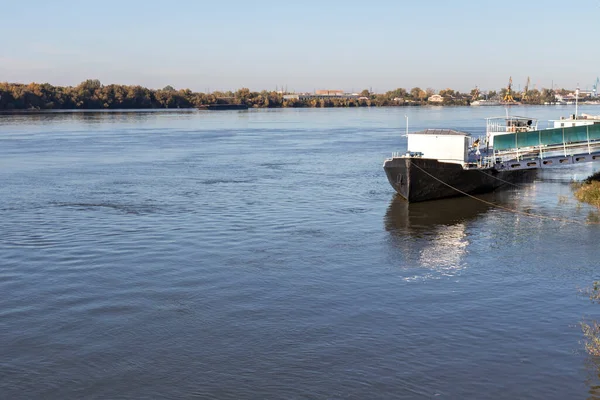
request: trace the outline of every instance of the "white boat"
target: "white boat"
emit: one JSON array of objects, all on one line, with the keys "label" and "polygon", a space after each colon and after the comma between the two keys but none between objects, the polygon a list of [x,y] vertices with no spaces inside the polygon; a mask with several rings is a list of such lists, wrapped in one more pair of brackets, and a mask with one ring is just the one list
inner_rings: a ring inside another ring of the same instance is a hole
[{"label": "white boat", "polygon": [[490,100],[480,99],[482,100],[478,100],[471,102],[470,106],[497,106],[501,105],[501,102],[499,101],[494,100]]}]

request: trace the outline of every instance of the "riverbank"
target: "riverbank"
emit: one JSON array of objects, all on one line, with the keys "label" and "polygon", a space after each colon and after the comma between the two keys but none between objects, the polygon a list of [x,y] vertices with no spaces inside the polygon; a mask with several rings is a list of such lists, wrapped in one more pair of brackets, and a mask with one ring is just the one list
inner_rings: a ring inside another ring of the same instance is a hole
[{"label": "riverbank", "polygon": [[[324,91],[328,94],[318,94],[321,92],[298,94],[281,91],[251,91],[245,87],[235,91],[217,91],[209,93],[195,92],[189,89],[176,89],[170,86],[159,89],[151,89],[136,85],[103,84],[97,80],[87,80],[76,86],[55,86],[48,83],[31,83],[27,84],[0,82],[0,110],[45,110],[68,109],[170,109],[195,108],[221,104],[242,105],[252,108],[319,108],[342,107],[405,107],[431,105],[440,106],[466,106],[479,97],[476,92],[464,93],[450,89],[441,90],[437,93],[432,88],[424,89],[416,87],[409,90],[400,88],[382,93],[374,93],[365,89],[358,93],[341,93],[341,91]],[[538,105],[554,101],[554,95],[552,91],[541,92],[533,90],[526,104]],[[501,90],[498,95],[503,95]]]}]

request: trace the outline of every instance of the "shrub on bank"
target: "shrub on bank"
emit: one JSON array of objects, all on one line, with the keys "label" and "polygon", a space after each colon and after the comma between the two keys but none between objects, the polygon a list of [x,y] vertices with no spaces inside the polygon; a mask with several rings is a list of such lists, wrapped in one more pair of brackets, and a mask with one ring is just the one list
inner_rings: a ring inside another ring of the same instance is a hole
[{"label": "shrub on bank", "polygon": [[590,176],[584,180],[584,183],[589,184],[593,183],[594,182],[600,182],[600,171],[599,171],[594,174]]},{"label": "shrub on bank", "polygon": [[590,325],[584,322],[581,323],[582,330],[585,337],[586,338],[584,344],[586,352],[590,355],[595,356],[600,356],[600,327],[597,321],[591,321]]},{"label": "shrub on bank", "polygon": [[[580,323],[585,340],[584,343],[585,349],[587,353],[593,356],[600,356],[600,325],[597,321],[593,320],[589,324],[584,321]],[[600,281],[594,281],[591,287],[579,290],[581,294],[589,298],[592,303],[600,304]]]},{"label": "shrub on bank", "polygon": [[578,200],[595,206],[600,208],[600,172],[598,172],[593,175],[589,177],[581,184],[576,187],[575,192],[575,196]]}]

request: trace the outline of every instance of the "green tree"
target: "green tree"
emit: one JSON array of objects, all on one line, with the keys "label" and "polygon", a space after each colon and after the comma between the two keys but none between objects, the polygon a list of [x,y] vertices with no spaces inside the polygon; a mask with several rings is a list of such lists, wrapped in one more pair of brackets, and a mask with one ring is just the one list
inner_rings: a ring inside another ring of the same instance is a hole
[{"label": "green tree", "polygon": [[554,91],[551,89],[543,88],[540,94],[540,101],[542,104],[547,102],[549,103],[554,102],[556,101],[556,97]]},{"label": "green tree", "polygon": [[418,87],[415,87],[410,90],[410,96],[414,99],[419,99],[420,95],[422,91],[422,89]]}]

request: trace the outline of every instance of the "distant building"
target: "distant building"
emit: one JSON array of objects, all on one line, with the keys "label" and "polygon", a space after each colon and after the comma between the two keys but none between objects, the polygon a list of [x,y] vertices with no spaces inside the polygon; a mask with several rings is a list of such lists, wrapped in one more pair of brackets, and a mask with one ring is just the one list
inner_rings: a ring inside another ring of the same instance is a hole
[{"label": "distant building", "polygon": [[356,94],[345,93],[340,90],[316,90],[314,94],[309,93],[305,93],[284,95],[283,98],[289,100],[300,100],[323,99],[358,99],[360,95]]},{"label": "distant building", "polygon": [[444,101],[444,99],[441,95],[437,94],[431,95],[428,99],[429,102],[440,103]]},{"label": "distant building", "polygon": [[344,91],[342,90],[316,90],[315,93],[315,95],[320,95],[335,96],[339,96],[344,95]]},{"label": "distant building", "polygon": [[[569,93],[565,95],[557,94],[555,96],[557,101],[562,102],[574,102],[577,100],[582,100],[586,98],[587,97],[589,97],[586,92],[580,91],[578,96],[574,93]],[[581,94],[584,93],[583,95]]]}]

